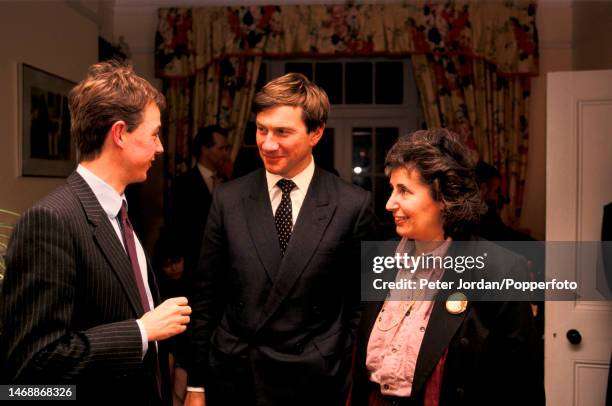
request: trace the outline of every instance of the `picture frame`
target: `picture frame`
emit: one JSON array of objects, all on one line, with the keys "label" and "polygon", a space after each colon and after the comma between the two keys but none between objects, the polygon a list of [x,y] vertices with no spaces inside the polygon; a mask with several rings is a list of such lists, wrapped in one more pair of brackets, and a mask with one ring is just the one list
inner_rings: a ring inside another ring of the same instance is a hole
[{"label": "picture frame", "polygon": [[19,170],[21,176],[52,177],[66,177],[76,168],[76,148],[70,137],[70,115],[68,107],[68,95],[75,83],[21,62],[18,66],[20,139],[19,146],[19,153],[20,161]]}]

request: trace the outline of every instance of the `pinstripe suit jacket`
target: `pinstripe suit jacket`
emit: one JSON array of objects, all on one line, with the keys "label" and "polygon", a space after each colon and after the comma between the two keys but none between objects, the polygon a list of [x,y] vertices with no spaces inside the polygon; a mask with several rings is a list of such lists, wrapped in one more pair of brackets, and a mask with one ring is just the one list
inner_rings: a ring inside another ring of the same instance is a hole
[{"label": "pinstripe suit jacket", "polygon": [[[3,354],[5,364],[6,381],[20,383],[76,384],[77,400],[84,404],[107,404],[118,399],[124,404],[152,405],[161,404],[155,382],[156,349],[152,342],[143,360],[141,335],[135,320],[144,313],[128,257],[104,211],[90,188],[80,175],[73,173],[63,185],[25,212],[15,229],[7,251],[7,270],[2,292]],[[150,264],[148,268],[150,286],[155,302],[160,301]],[[160,364],[165,383],[167,365]],[[162,384],[165,399],[167,385]]]}]

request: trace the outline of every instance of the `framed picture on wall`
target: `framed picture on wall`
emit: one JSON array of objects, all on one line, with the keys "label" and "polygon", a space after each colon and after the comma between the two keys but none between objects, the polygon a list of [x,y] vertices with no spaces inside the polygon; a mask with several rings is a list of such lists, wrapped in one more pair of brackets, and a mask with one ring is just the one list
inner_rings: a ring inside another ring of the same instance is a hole
[{"label": "framed picture on wall", "polygon": [[71,141],[70,132],[70,116],[68,106],[68,94],[75,83],[23,63],[18,65],[20,132],[20,175],[25,176],[66,177],[76,168],[76,149]]}]

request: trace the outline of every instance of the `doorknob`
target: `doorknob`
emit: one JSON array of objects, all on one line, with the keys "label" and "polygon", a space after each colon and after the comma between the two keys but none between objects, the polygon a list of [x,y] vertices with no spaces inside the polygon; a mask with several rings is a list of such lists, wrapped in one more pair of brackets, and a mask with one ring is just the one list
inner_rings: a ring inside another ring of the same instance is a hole
[{"label": "doorknob", "polygon": [[579,331],[575,329],[570,329],[569,331],[568,329],[566,336],[568,340],[571,344],[576,345],[580,344],[582,339],[581,335]]}]

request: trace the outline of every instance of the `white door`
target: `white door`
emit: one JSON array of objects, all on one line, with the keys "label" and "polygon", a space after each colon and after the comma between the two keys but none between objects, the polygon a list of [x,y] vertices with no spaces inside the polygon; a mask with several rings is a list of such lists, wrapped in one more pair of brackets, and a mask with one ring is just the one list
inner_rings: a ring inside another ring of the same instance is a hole
[{"label": "white door", "polygon": [[[612,71],[550,72],[547,78],[547,174],[546,241],[600,241],[603,206],[612,201]],[[604,406],[612,344],[612,304],[608,301],[576,301],[547,302],[545,316],[545,384],[548,405]],[[593,286],[596,277],[595,270],[596,261],[569,249],[564,255],[547,256],[546,273],[548,281],[553,278],[577,280],[583,286]],[[566,335],[573,329],[581,338],[580,344],[572,344]]]}]

